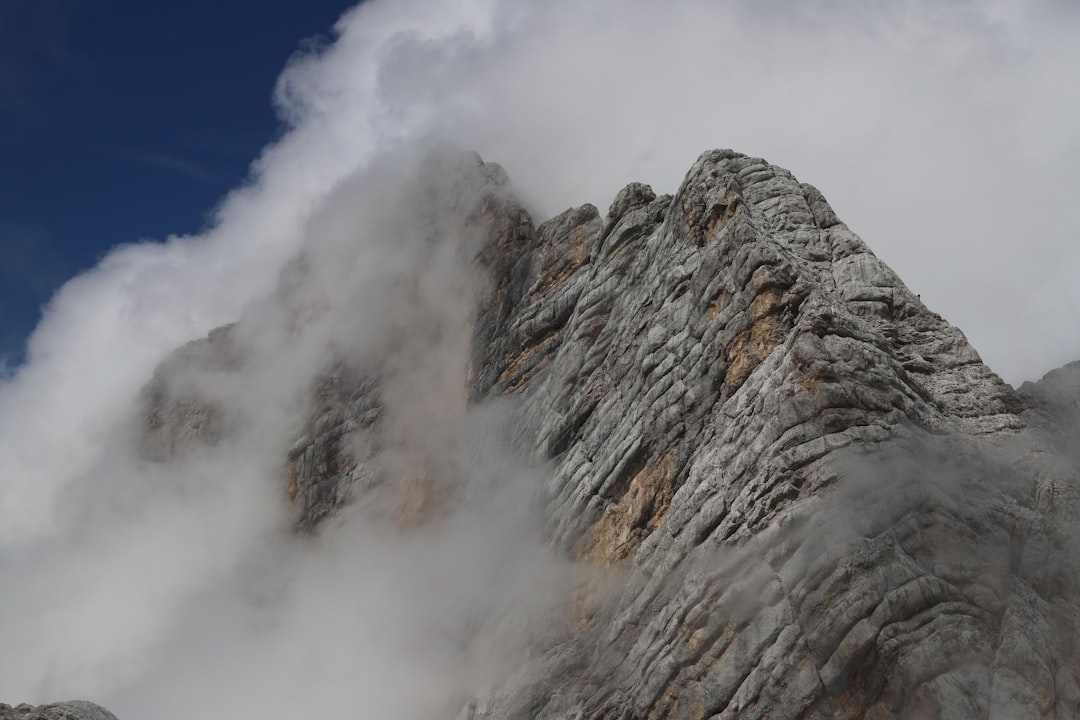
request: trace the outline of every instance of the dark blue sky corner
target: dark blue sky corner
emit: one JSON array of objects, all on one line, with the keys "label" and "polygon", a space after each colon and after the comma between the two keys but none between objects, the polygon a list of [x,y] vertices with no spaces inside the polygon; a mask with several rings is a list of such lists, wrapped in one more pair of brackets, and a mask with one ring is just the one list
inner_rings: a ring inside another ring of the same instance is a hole
[{"label": "dark blue sky corner", "polygon": [[354,3],[343,0],[309,0],[304,3],[198,0],[173,5],[133,0],[3,0],[0,4],[0,251],[5,259],[0,274],[0,357],[6,357],[9,369],[22,361],[27,337],[39,319],[40,309],[65,280],[95,265],[115,245],[201,231],[211,222],[226,193],[248,179],[252,160],[285,130],[271,101],[278,76],[290,57],[324,45],[337,18]]}]

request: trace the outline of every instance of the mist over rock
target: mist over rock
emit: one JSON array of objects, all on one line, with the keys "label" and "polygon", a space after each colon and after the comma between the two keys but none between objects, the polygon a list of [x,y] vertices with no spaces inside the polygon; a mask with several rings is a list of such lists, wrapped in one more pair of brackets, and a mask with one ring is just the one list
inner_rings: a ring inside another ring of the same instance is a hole
[{"label": "mist over rock", "polygon": [[[525,502],[540,514],[546,543],[581,570],[579,580],[558,602],[557,621],[528,625],[520,668],[473,683],[454,696],[461,718],[1073,718],[1080,712],[1080,621],[1076,516],[1080,470],[1073,442],[1080,417],[1075,366],[1015,391],[986,366],[961,331],[930,310],[835,214],[819,191],[761,159],[721,149],[701,155],[674,196],[635,182],[620,191],[606,212],[585,204],[536,225],[498,165],[451,153],[435,155],[415,174],[389,171],[382,193],[367,187],[366,230],[398,238],[378,275],[355,278],[354,244],[321,243],[322,232],[284,274],[278,292],[232,324],[172,354],[143,393],[141,444],[147,462],[175,463],[191,448],[212,447],[267,420],[237,388],[256,375],[279,378],[274,407],[301,407],[300,422],[280,422],[264,445],[280,469],[278,490],[296,531],[317,535],[340,514],[360,512],[407,536],[495,490],[505,475],[479,476],[468,454],[494,436],[536,473]],[[343,203],[332,228],[348,227],[350,202]],[[494,423],[476,424],[479,412],[503,407]],[[378,323],[358,326],[355,317],[374,308]]]}]

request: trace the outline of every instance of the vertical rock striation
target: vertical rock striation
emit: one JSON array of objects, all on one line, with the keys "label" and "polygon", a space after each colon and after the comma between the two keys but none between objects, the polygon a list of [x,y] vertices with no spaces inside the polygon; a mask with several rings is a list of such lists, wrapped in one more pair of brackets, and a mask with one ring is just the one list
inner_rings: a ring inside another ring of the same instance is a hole
[{"label": "vertical rock striation", "polygon": [[[710,718],[1075,717],[1080,711],[1080,652],[1075,518],[1079,459],[1070,449],[1077,421],[1074,367],[1016,392],[988,368],[960,331],[926,308],[835,214],[817,190],[763,160],[724,150],[703,153],[674,197],[635,183],[621,190],[605,214],[587,204],[534,226],[496,167],[470,160],[461,180],[438,191],[464,197],[431,215],[429,204],[409,207],[433,234],[464,238],[466,264],[480,281],[466,323],[449,328],[470,338],[460,397],[440,394],[422,411],[454,417],[470,405],[510,396],[516,404],[514,434],[519,448],[550,467],[541,495],[551,543],[610,582],[586,588],[566,612],[576,617],[543,647],[543,665],[467,705],[464,717]],[[360,362],[338,351],[311,382],[308,418],[283,457],[283,491],[295,505],[298,528],[311,532],[338,508],[395,481],[405,494],[396,511],[403,526],[419,522],[453,491],[438,477],[438,444],[426,444],[417,463],[387,463],[387,451],[415,444],[408,426],[392,422],[392,353]],[[229,329],[171,358],[145,394],[148,456],[164,460],[186,443],[212,443],[228,431],[228,408],[169,379],[194,363],[212,366],[213,373],[245,371],[228,350]]]},{"label": "vertical rock striation", "polygon": [[555,465],[547,486],[552,537],[576,558],[624,570],[626,581],[597,604],[591,619],[553,650],[549,677],[484,705],[489,716],[649,718],[749,717],[1073,717],[1078,710],[1077,591],[1069,515],[1055,510],[1048,498],[1076,494],[1075,464],[1052,466],[1038,459],[1046,444],[1027,426],[1027,401],[986,367],[960,331],[929,310],[836,216],[817,190],[762,160],[719,150],[701,155],[675,197],[658,197],[642,184],[625,187],[603,218],[589,205],[545,222],[514,264],[529,267],[513,309],[501,309],[487,334],[505,339],[494,354],[487,345],[475,346],[473,364],[484,368],[476,393],[520,395],[527,436]]}]

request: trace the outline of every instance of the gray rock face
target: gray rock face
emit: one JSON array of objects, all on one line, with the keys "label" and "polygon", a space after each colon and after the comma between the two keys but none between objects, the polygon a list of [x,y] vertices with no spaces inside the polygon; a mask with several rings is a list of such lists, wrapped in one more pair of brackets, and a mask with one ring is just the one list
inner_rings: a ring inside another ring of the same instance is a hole
[{"label": "gray rock face", "polygon": [[[478,185],[459,211],[479,243],[468,257],[486,281],[474,303],[466,384],[471,404],[506,396],[516,399],[515,436],[519,447],[552,468],[541,494],[551,542],[598,576],[567,602],[568,624],[542,649],[540,667],[468,704],[462,717],[733,718],[1072,718],[1080,714],[1080,620],[1076,522],[1080,461],[1071,445],[1080,416],[1077,371],[1072,365],[1017,393],[985,365],[960,331],[926,308],[835,214],[817,190],[763,160],[715,150],[699,157],[674,197],[634,183],[619,193],[605,215],[587,204],[535,226],[499,182]],[[348,369],[347,357],[317,379],[310,418],[281,462],[304,531],[386,480],[375,458],[390,439],[382,409],[387,382],[380,369]],[[212,405],[150,391],[148,439],[155,449],[215,440]],[[423,503],[434,491],[422,472],[411,502]]]},{"label": "gray rock face", "polygon": [[[674,198],[657,198],[637,185],[622,191],[603,221],[592,207],[573,210],[539,227],[521,299],[494,333],[508,338],[506,353],[485,359],[491,381],[482,392],[519,394],[535,448],[556,460],[548,488],[552,536],[577,557],[622,568],[627,578],[615,596],[600,597],[577,633],[553,650],[550,676],[530,690],[517,688],[488,705],[487,715],[622,717],[1074,717],[1078,711],[1077,590],[1070,513],[1058,508],[1077,488],[1076,465],[1040,462],[1049,445],[1027,426],[1026,401],[986,367],[960,332],[931,311],[837,218],[816,190],[761,160],[722,151],[703,154]],[[585,247],[586,262],[551,263],[572,246]]]},{"label": "gray rock face", "polygon": [[65,702],[36,706],[32,706],[24,704],[13,707],[0,702],[0,720],[116,720],[115,716],[107,710],[93,703],[82,701]]},{"label": "gray rock face", "polygon": [[141,400],[146,409],[142,436],[141,451],[146,458],[161,461],[183,453],[192,444],[211,444],[219,440],[224,427],[220,404],[206,386],[207,376],[224,377],[241,366],[239,354],[234,344],[234,326],[224,326],[211,332],[207,338],[194,341],[174,352],[157,370],[152,380],[143,390]]},{"label": "gray rock face", "polygon": [[[517,246],[534,238],[530,216],[513,199],[502,167],[470,155],[434,151],[402,181],[389,180],[379,191],[393,200],[373,199],[378,231],[395,237],[413,267],[390,276],[378,297],[358,297],[357,303],[381,304],[376,317],[367,313],[360,335],[372,333],[377,339],[350,337],[350,306],[331,308],[323,290],[331,284],[340,295],[344,284],[356,281],[347,274],[357,243],[317,237],[283,273],[276,295],[234,324],[222,327],[170,354],[142,393],[142,454],[149,460],[169,461],[236,436],[252,411],[243,402],[245,376],[282,373],[273,361],[282,359],[294,374],[282,383],[299,389],[305,420],[288,439],[283,463],[285,492],[296,511],[296,529],[309,533],[341,506],[356,502],[375,504],[405,527],[423,520],[454,490],[454,463],[439,453],[449,443],[438,435],[450,431],[466,410],[465,372],[487,373],[481,365],[467,369],[469,340],[499,346],[502,337],[483,334],[497,325],[474,326],[474,308],[488,314],[498,309],[487,301],[505,297],[521,270],[508,265],[518,259]],[[311,343],[313,351],[295,349]],[[478,307],[477,292],[486,299]],[[318,246],[321,239],[334,247]]]}]

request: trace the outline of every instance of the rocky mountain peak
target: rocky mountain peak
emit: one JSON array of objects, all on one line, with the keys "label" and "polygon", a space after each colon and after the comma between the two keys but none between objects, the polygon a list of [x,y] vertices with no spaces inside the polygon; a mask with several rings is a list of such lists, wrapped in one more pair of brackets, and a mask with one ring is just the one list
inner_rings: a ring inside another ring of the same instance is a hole
[{"label": "rocky mountain peak", "polygon": [[[514,451],[544,471],[533,491],[551,545],[590,576],[564,603],[567,622],[536,640],[528,670],[475,693],[460,717],[728,718],[1073,717],[1080,709],[1076,546],[1077,460],[1065,451],[1076,395],[1070,367],[1016,392],[985,365],[961,331],[930,310],[836,215],[818,190],[762,159],[720,149],[700,155],[673,196],[633,182],[618,192],[604,216],[592,204],[570,209],[537,225],[497,165],[447,154],[342,191],[274,296],[239,320],[169,357],[143,395],[145,456],[166,464],[264,421],[237,390],[251,377],[276,378],[274,407],[304,407],[302,422],[277,424],[266,435],[297,530],[313,534],[345,507],[367,506],[402,530],[420,526],[460,505],[467,471],[451,450],[472,444],[464,419],[477,407],[501,402],[511,409],[500,425]],[[358,224],[396,239],[372,259],[358,242],[340,241]]]}]

